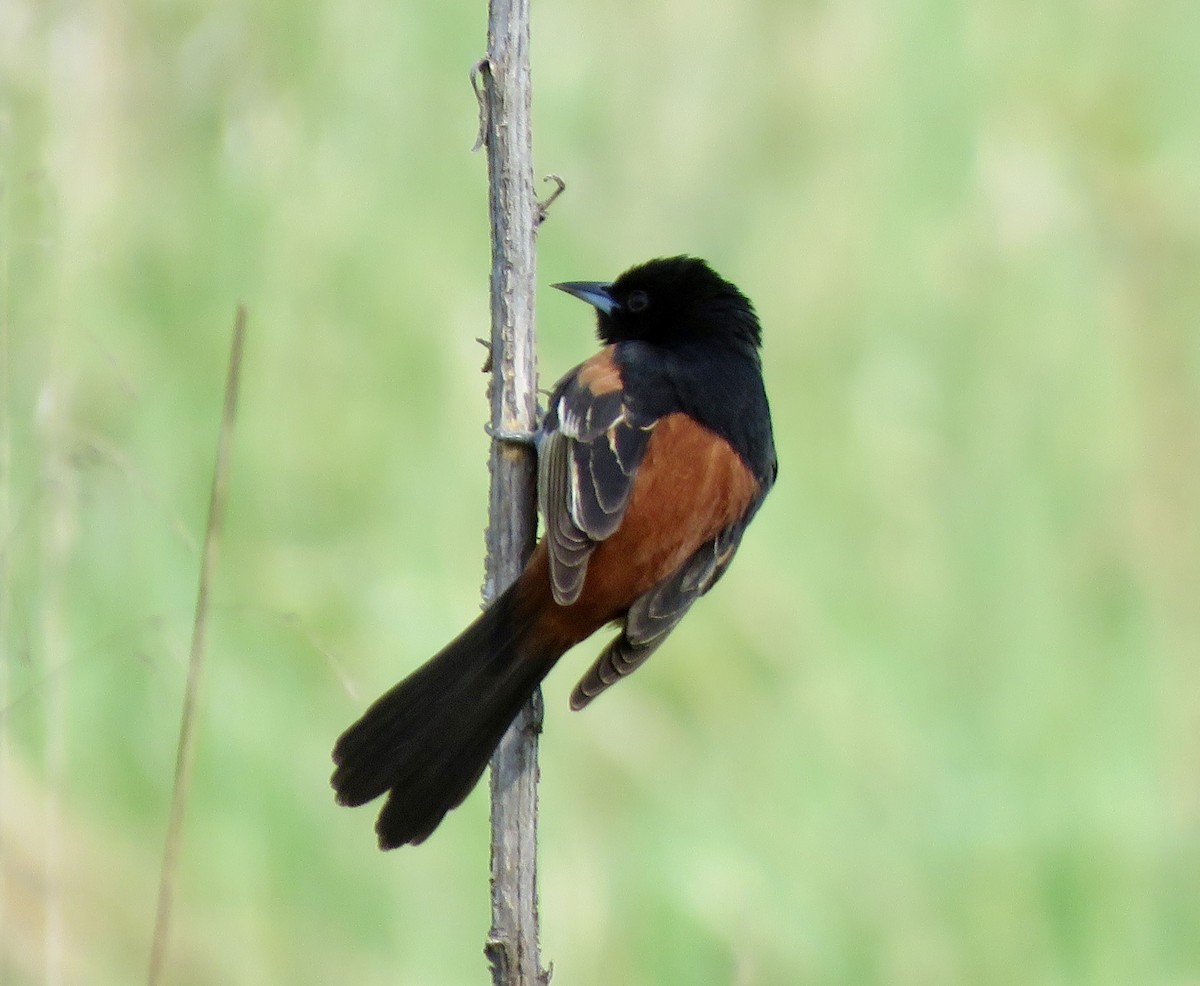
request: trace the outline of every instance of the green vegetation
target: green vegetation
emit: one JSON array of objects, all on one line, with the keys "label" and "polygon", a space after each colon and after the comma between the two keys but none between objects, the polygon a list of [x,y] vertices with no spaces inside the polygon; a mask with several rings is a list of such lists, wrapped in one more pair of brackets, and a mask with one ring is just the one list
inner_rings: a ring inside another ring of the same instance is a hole
[{"label": "green vegetation", "polygon": [[[598,644],[566,660],[547,685],[541,872],[545,956],[567,986],[871,984],[1183,984],[1200,978],[1200,726],[1200,4],[814,3],[535,4],[537,168],[562,174],[570,186],[540,234],[540,281],[606,277],[655,254],[701,254],[752,296],[762,315],[782,474],[730,574],[644,670],[578,717],[565,696]],[[42,983],[55,962],[73,983],[126,984],[144,977],[223,376],[236,301],[248,304],[250,327],[170,965],[172,984],[481,984],[487,920],[486,794],[478,791],[423,848],[378,855],[368,812],[335,809],[327,785],[331,741],[369,699],[442,645],[474,612],[481,575],[486,483],[482,351],[488,312],[485,177],[467,71],[484,46],[481,3],[42,3],[14,0],[0,33],[0,332],[8,366],[0,430],[3,662],[0,684],[0,983]],[[587,311],[544,289],[539,342],[545,384],[593,350]]]}]

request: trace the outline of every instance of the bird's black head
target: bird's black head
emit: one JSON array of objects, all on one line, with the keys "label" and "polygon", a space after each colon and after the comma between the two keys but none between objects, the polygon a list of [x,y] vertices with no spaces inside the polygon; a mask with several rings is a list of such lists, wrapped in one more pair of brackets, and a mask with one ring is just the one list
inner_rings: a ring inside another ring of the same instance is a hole
[{"label": "bird's black head", "polygon": [[747,344],[754,348],[760,345],[760,326],[751,303],[733,284],[720,277],[703,260],[685,256],[653,260],[629,269],[613,282],[569,282],[553,285],[593,305],[598,311],[597,333],[605,344],[636,340],[661,345],[683,345],[713,341]]}]

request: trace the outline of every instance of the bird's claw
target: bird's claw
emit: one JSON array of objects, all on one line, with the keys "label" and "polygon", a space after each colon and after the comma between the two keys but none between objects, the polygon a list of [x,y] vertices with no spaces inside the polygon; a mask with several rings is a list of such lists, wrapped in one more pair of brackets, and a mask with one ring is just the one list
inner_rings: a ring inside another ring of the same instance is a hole
[{"label": "bird's claw", "polygon": [[538,430],[507,429],[487,423],[484,427],[485,432],[495,441],[530,447],[536,447]]}]

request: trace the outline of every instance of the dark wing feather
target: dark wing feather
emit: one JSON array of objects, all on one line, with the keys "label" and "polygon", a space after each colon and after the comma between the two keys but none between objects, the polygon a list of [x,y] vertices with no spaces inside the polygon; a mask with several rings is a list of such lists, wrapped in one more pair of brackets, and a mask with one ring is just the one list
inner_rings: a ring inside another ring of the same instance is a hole
[{"label": "dark wing feather", "polygon": [[539,505],[544,519],[553,597],[561,607],[576,602],[582,590],[589,557],[596,543],[610,537],[620,525],[632,491],[634,475],[645,451],[655,419],[639,417],[627,402],[610,350],[605,350],[570,373],[553,391],[539,441]]},{"label": "dark wing feather", "polygon": [[623,632],[608,645],[573,690],[570,700],[572,709],[581,709],[617,680],[633,672],[658,648],[696,600],[710,589],[725,572],[738,547],[749,515],[726,528],[699,548],[684,565],[636,600],[629,610]]},{"label": "dark wing feather", "polygon": [[545,537],[550,550],[552,585],[555,597],[572,592],[575,599],[582,586],[587,561],[594,544],[574,523],[566,507],[570,497],[570,440],[560,433],[551,431],[544,434],[539,444],[538,477],[539,506],[545,520]]}]

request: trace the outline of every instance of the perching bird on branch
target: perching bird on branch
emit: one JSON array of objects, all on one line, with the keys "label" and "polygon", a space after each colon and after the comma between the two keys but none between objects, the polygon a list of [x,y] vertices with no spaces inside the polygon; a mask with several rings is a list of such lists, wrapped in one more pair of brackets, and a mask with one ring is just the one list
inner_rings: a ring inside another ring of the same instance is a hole
[{"label": "perching bird on branch", "polygon": [[580,710],[612,683],[636,669],[656,650],[688,610],[725,572],[747,527],[776,478],[777,463],[759,353],[760,325],[748,298],[699,259],[678,257],[647,262],[624,273],[614,283],[574,282],[554,285],[594,306],[602,349],[556,384],[537,435],[538,497],[545,532],[519,578],[448,646],[379,699],[340,737],[334,749],[332,782],[339,804],[356,807],[388,793],[376,827],[382,849],[424,841],[474,787],[508,726],[560,656],[611,621],[621,629],[574,688],[570,706]]}]

